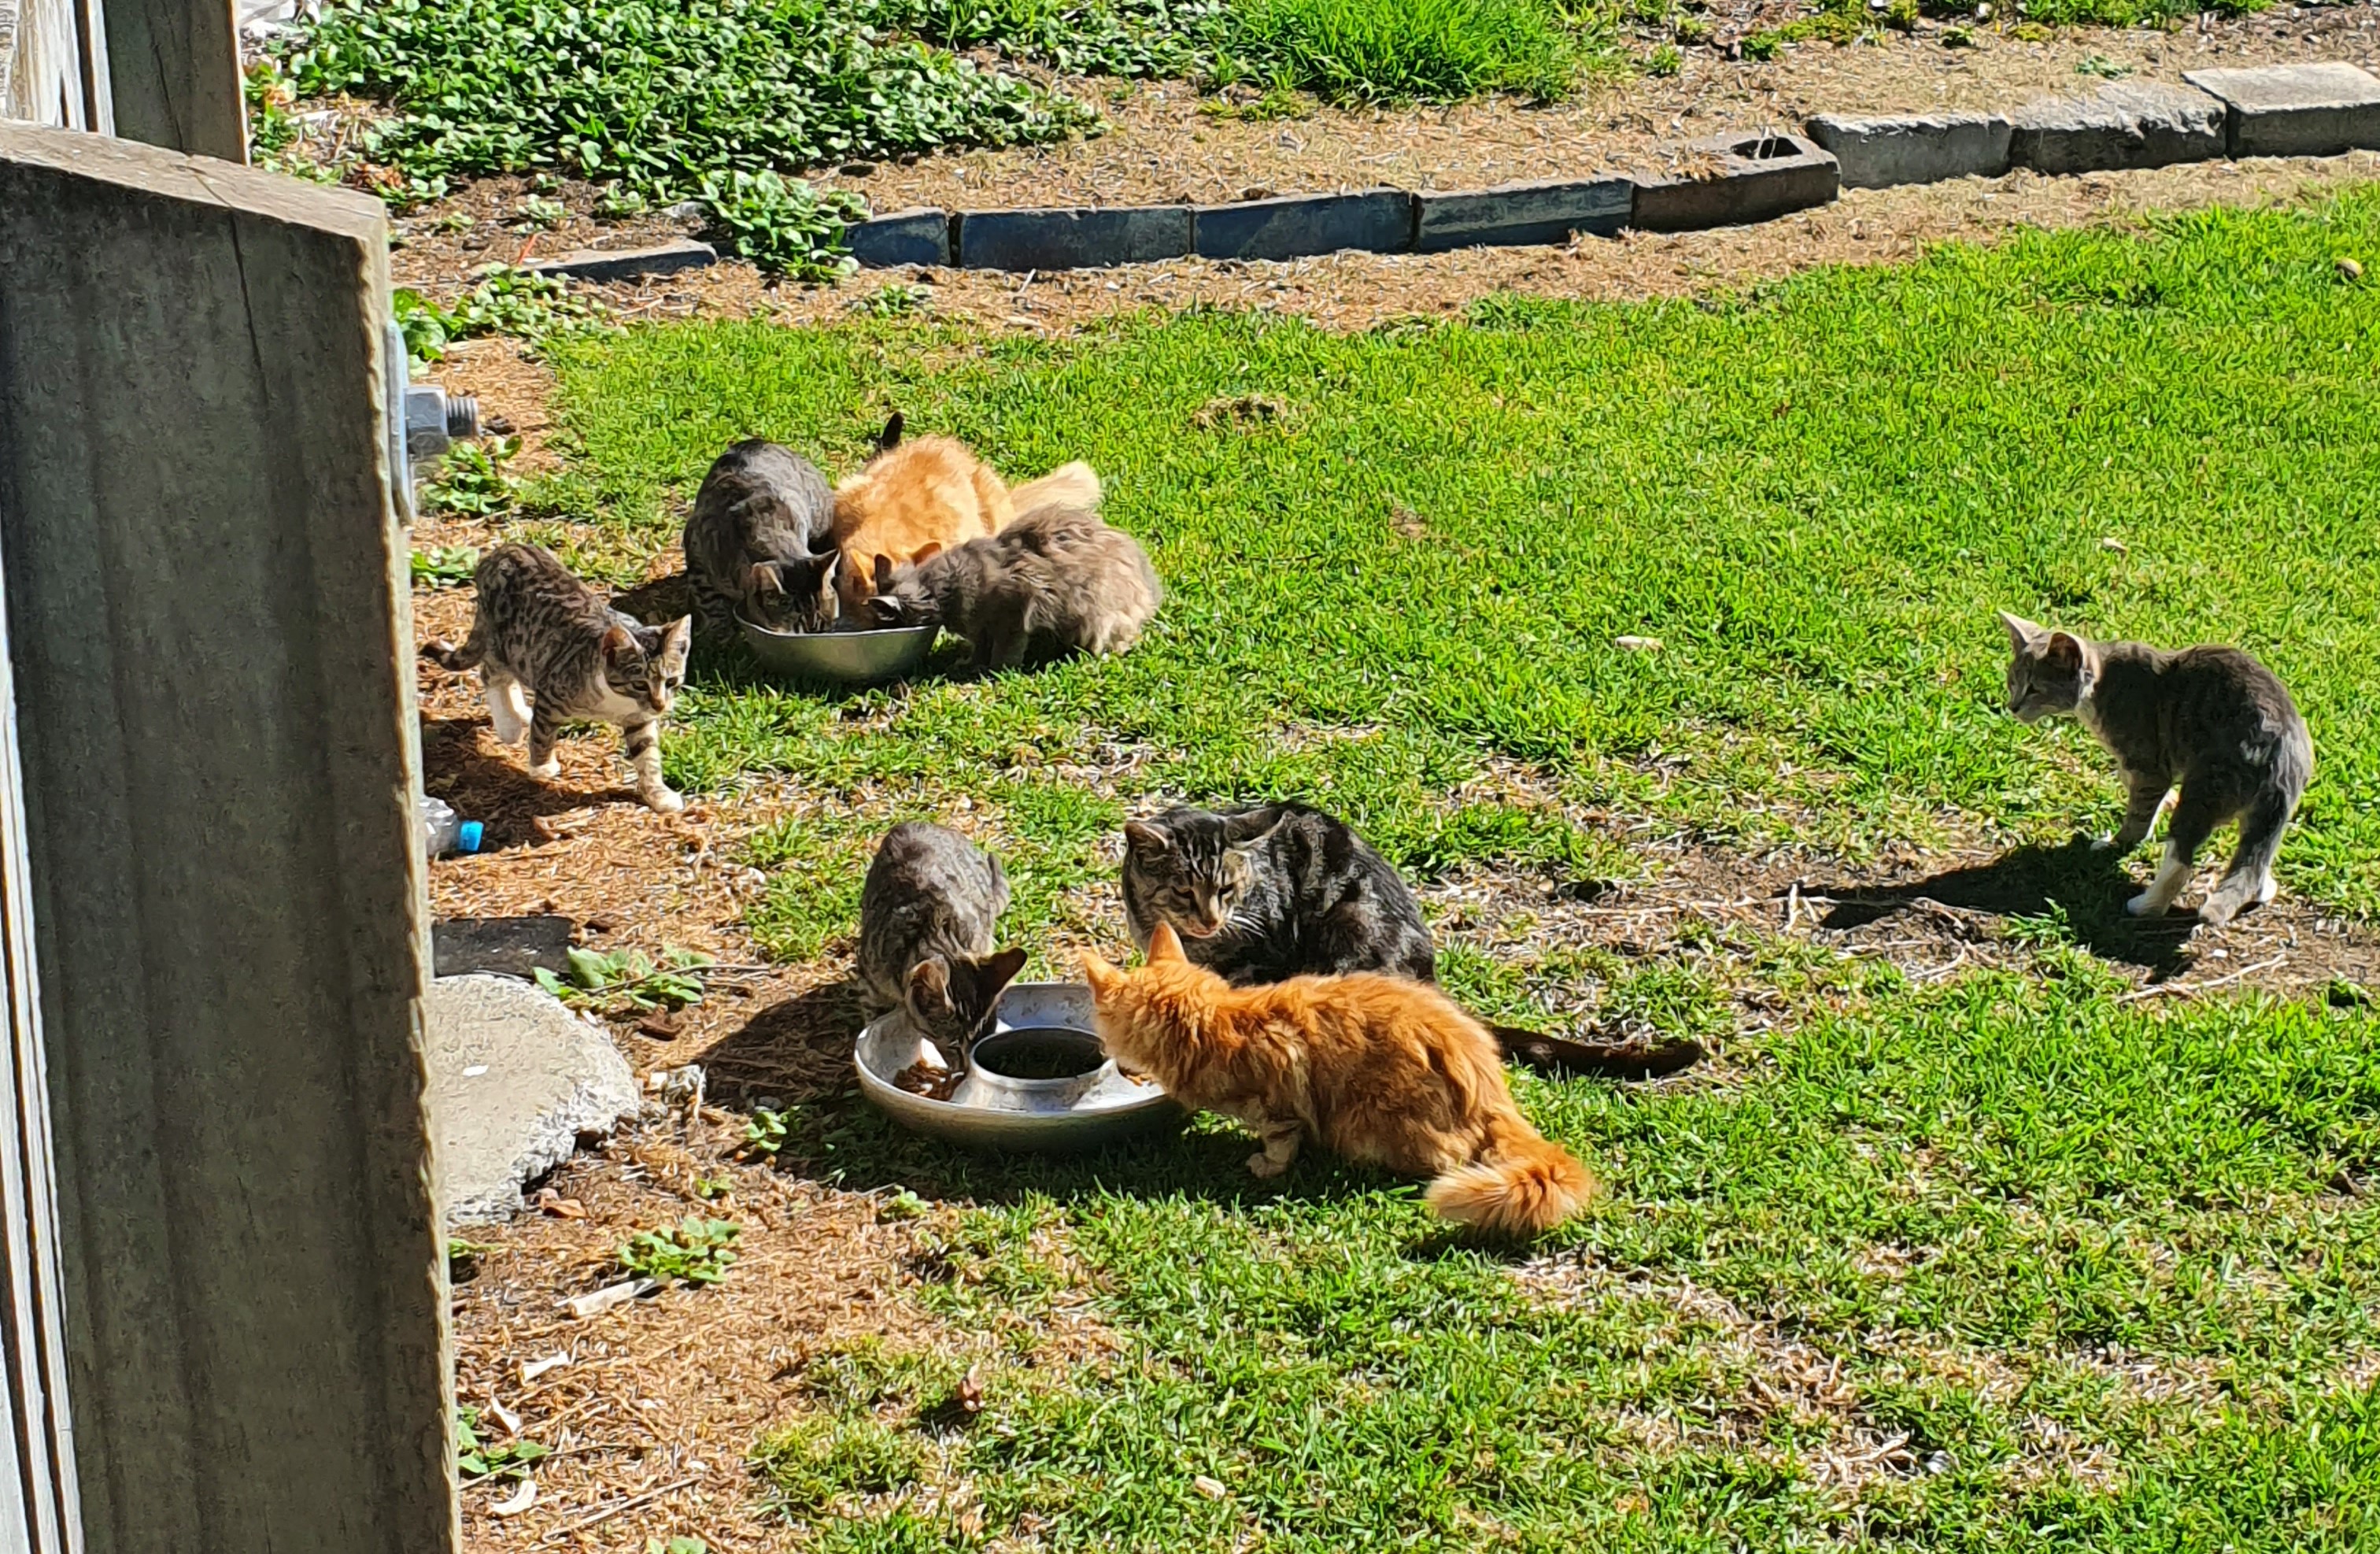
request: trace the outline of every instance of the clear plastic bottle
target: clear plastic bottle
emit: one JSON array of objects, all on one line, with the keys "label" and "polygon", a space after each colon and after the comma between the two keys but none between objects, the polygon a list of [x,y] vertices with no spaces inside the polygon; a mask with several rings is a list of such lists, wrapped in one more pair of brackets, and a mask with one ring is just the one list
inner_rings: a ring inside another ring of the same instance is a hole
[{"label": "clear plastic bottle", "polygon": [[442,799],[424,795],[419,811],[428,855],[433,857],[457,854],[471,854],[480,851],[483,836],[482,821],[460,819],[454,809]]}]

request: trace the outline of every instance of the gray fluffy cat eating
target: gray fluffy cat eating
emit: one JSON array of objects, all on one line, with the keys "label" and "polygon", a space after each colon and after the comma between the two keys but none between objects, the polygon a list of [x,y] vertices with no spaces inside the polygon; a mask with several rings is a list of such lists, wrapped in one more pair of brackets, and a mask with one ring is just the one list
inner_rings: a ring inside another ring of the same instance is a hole
[{"label": "gray fluffy cat eating", "polygon": [[666,785],[661,769],[658,728],[684,678],[690,639],[690,617],[663,627],[649,626],[615,610],[541,547],[508,543],[490,552],[476,568],[476,614],[468,638],[459,650],[443,642],[429,642],[423,651],[452,671],[478,667],[498,741],[510,745],[528,732],[531,775],[551,779],[560,769],[553,748],[563,726],[573,720],[602,721],[619,726],[642,800],[659,812],[683,809],[683,799]]},{"label": "gray fluffy cat eating", "polygon": [[2198,850],[2219,824],[2237,819],[2240,840],[2229,868],[2198,911],[2201,922],[2221,927],[2250,902],[2269,903],[2278,890],[2271,870],[2282,838],[2314,769],[2311,736],[2287,689],[2265,665],[2235,648],[2204,646],[2168,652],[2137,642],[2095,642],[2002,613],[2013,654],[2007,679],[2009,707],[2024,722],[2058,715],[2074,716],[2118,759],[2130,795],[2119,831],[2098,844],[2127,854],[2146,838],[2169,791],[2179,783],[2163,862],[2151,885],[2126,904],[2133,916],[2162,916],[2188,884]]},{"label": "gray fluffy cat eating", "polygon": [[[1241,987],[1297,977],[1376,971],[1429,984],[1435,980],[1435,948],[1416,900],[1395,868],[1344,821],[1302,804],[1285,803],[1220,812],[1184,807],[1126,826],[1123,892],[1129,931],[1145,952],[1159,922],[1173,927],[1187,958]],[[1688,1067],[1703,1055],[1698,1043],[1682,1039],[1646,1048],[1573,1039],[1490,1023],[1502,1054],[1552,1074],[1655,1077]]]},{"label": "gray fluffy cat eating", "polygon": [[832,548],[833,491],[814,465],[779,445],[756,438],[734,444],[713,463],[703,481],[685,529],[684,542],[690,592],[706,630],[728,630],[737,615],[771,631],[820,632],[832,625],[838,613],[835,577],[839,556]]},{"label": "gray fluffy cat eating", "polygon": [[946,1065],[962,1067],[973,1044],[992,1026],[1000,995],[1027,958],[1022,950],[994,951],[997,919],[1009,903],[1010,889],[997,860],[946,827],[913,820],[888,832],[867,874],[862,892],[856,971],[871,1014],[901,1010],[919,1035],[932,1041]]},{"label": "gray fluffy cat eating", "polygon": [[895,566],[885,557],[875,558],[877,594],[866,601],[872,622],[880,626],[939,625],[969,641],[977,669],[1009,667],[1076,650],[1096,654],[1119,653],[1132,647],[1163,599],[1162,588],[1143,550],[1131,537],[1082,508],[1051,504],[1023,514],[995,533],[934,554],[917,565]]}]

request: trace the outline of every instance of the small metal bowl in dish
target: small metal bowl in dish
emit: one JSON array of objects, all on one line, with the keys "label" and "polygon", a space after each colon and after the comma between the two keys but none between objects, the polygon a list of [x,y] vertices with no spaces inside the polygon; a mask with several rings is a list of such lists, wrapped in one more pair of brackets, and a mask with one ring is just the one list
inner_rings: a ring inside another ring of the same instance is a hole
[{"label": "small metal bowl in dish", "polygon": [[738,615],[738,624],[756,658],[770,672],[813,680],[868,683],[896,678],[913,672],[927,659],[940,628],[932,625],[878,629],[842,629],[806,633],[780,632],[760,626]]},{"label": "small metal bowl in dish", "polygon": [[862,1089],[877,1107],[911,1130],[976,1148],[1055,1152],[1091,1149],[1180,1124],[1183,1112],[1160,1087],[1126,1079],[1101,1052],[1092,1028],[1090,989],[1082,984],[1028,983],[1010,986],[1000,1002],[993,1030],[977,1042],[966,1074],[948,1099],[937,1099],[898,1087],[892,1079],[925,1055],[941,1061],[897,1013],[874,1022],[859,1035],[854,1057]]}]

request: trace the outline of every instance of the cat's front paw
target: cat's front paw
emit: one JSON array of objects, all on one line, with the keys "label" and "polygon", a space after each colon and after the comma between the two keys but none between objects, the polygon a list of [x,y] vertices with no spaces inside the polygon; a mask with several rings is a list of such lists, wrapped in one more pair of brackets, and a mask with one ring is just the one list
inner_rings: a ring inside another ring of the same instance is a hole
[{"label": "cat's front paw", "polygon": [[2143,892],[2126,902],[2126,910],[2129,915],[2136,917],[2162,917],[2168,908],[2168,903],[2160,898],[2155,890]]},{"label": "cat's front paw", "polygon": [[1263,1181],[1279,1177],[1288,1170],[1291,1162],[1285,1159],[1277,1159],[1264,1151],[1259,1151],[1249,1158],[1248,1167],[1253,1176]]},{"label": "cat's front paw", "polygon": [[664,787],[640,795],[645,803],[656,812],[667,814],[681,812],[685,807],[685,799],[677,793]]},{"label": "cat's front paw", "polygon": [[2102,835],[2093,839],[2090,845],[2090,851],[2096,853],[2109,852],[2117,845],[2117,838],[2112,835]]},{"label": "cat's front paw", "polygon": [[2217,929],[2227,926],[2237,913],[2239,904],[2219,892],[2209,897],[2200,907],[2197,916],[2201,926]]},{"label": "cat's front paw", "polygon": [[528,769],[529,775],[543,780],[552,780],[560,775],[560,767],[558,757],[553,757],[540,763],[531,763]]}]

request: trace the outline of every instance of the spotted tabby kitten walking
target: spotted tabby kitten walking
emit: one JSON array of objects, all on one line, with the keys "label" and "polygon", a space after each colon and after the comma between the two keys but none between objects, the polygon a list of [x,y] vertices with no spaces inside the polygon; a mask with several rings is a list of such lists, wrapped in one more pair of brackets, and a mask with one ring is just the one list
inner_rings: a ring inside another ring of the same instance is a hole
[{"label": "spotted tabby kitten walking", "polygon": [[2122,826],[2097,845],[2127,854],[2146,838],[2169,791],[2179,783],[2163,864],[2149,887],[2126,904],[2135,917],[2165,914],[2189,882],[2196,853],[2217,826],[2237,819],[2240,840],[2229,868],[2197,913],[2202,923],[2221,927],[2251,901],[2268,904],[2277,891],[2271,869],[2282,838],[2314,769],[2311,736],[2286,687],[2257,660],[2235,649],[2204,645],[2170,652],[2135,642],[2098,643],[2002,613],[2013,653],[2007,682],[2010,710],[2026,722],[2055,715],[2074,716],[2118,759],[2130,798]]},{"label": "spotted tabby kitten walking", "polygon": [[832,548],[833,492],[814,465],[779,445],[756,438],[733,445],[715,461],[701,484],[683,535],[688,579],[698,614],[707,631],[728,631],[738,614],[767,629],[784,632],[821,631],[833,625],[839,610],[834,583],[839,557]]},{"label": "spotted tabby kitten walking", "polygon": [[469,637],[459,650],[443,642],[427,643],[423,651],[450,670],[480,669],[495,735],[509,745],[529,733],[530,774],[546,779],[558,774],[554,745],[565,723],[578,719],[619,725],[643,802],[665,813],[683,809],[683,799],[666,785],[661,771],[658,728],[685,676],[690,637],[690,617],[662,627],[646,625],[617,611],[541,547],[509,543],[492,552],[476,569],[476,615]]}]

